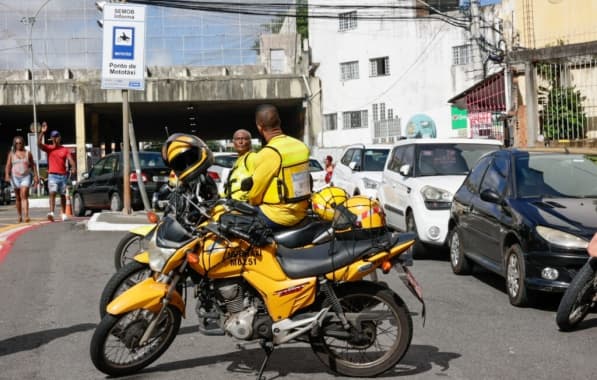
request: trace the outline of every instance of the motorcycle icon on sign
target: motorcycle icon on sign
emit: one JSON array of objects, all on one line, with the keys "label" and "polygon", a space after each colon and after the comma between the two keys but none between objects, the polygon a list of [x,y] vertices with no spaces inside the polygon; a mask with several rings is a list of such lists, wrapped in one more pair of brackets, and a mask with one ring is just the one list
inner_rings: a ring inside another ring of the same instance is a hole
[{"label": "motorcycle icon on sign", "polygon": [[115,26],[113,29],[113,50],[112,58],[117,59],[121,59],[134,60],[134,38],[135,32],[134,28],[130,27],[119,27]]}]

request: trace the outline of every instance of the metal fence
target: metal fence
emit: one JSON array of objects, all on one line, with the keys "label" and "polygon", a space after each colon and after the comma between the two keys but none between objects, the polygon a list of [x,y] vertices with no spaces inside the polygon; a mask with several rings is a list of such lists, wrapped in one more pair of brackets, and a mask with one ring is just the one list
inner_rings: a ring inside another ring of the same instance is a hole
[{"label": "metal fence", "polygon": [[540,136],[544,141],[545,145],[565,145],[583,147],[597,147],[597,59],[592,56],[578,56],[556,61],[539,62],[535,64],[535,69],[537,81],[537,105]]}]

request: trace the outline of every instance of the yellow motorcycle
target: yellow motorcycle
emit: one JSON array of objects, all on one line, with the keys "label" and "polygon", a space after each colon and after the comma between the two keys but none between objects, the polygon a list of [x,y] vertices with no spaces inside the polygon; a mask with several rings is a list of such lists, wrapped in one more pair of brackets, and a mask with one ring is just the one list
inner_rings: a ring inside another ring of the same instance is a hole
[{"label": "yellow motorcycle", "polygon": [[112,376],[129,375],[147,366],[161,356],[175,338],[186,310],[184,286],[188,281],[193,282],[201,333],[212,335],[228,335],[243,341],[259,341],[266,354],[258,375],[260,379],[274,347],[294,341],[308,342],[322,362],[340,375],[367,377],[375,376],[395,366],[408,350],[412,336],[411,314],[402,298],[382,282],[365,281],[364,277],[378,270],[386,274],[395,267],[406,287],[421,301],[423,319],[426,311],[420,287],[407,268],[412,262],[409,248],[415,243],[413,234],[390,233],[386,228],[383,213],[376,201],[362,197],[354,197],[335,207],[331,227],[313,240],[318,244],[301,248],[288,248],[278,244],[251,206],[229,200],[218,202],[211,211],[209,219],[190,233],[173,218],[166,217],[161,220],[149,239],[147,252],[152,275],[119,295],[107,307],[107,312],[94,332],[90,346],[91,359],[98,370]]}]

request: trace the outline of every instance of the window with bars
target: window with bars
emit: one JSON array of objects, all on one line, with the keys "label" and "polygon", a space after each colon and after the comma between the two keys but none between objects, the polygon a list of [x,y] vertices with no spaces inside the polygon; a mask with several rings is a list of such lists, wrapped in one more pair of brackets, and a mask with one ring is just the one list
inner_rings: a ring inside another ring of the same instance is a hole
[{"label": "window with bars", "polygon": [[344,31],[354,29],[356,29],[357,25],[357,12],[355,11],[350,11],[352,12],[348,12],[339,14],[339,31]]},{"label": "window with bars", "polygon": [[325,114],[324,117],[324,130],[336,130],[337,128],[337,113],[332,113],[334,114]]},{"label": "window with bars", "polygon": [[364,128],[368,126],[368,110],[362,110],[360,111],[353,111],[343,112],[343,129],[347,129]]},{"label": "window with bars", "polygon": [[377,104],[373,104],[372,107],[372,113],[373,121],[375,121],[379,120],[379,105]]},{"label": "window with bars", "polygon": [[453,46],[453,65],[464,65],[468,64],[472,62],[472,56],[471,58],[472,53],[471,44],[466,44],[468,45]]},{"label": "window with bars", "polygon": [[370,64],[370,77],[385,76],[390,74],[389,57],[382,57],[369,60]]},{"label": "window with bars", "polygon": [[348,62],[340,63],[341,79],[341,81],[345,81],[350,80],[359,79],[359,66],[358,61],[350,61],[352,62]]}]

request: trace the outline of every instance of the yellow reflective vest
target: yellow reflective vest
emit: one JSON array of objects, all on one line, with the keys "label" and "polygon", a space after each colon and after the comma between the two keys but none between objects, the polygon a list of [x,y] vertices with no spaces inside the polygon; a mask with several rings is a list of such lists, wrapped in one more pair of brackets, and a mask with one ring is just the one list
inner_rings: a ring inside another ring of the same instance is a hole
[{"label": "yellow reflective vest", "polygon": [[248,192],[241,190],[241,184],[242,180],[251,176],[254,169],[254,161],[256,153],[250,151],[237,158],[234,165],[229,174],[225,187],[225,197],[243,201],[247,201],[247,196]]},{"label": "yellow reflective vest", "polygon": [[273,149],[281,158],[281,164],[276,177],[272,178],[265,192],[263,199],[263,204],[273,204],[296,203],[310,198],[311,190],[309,167],[309,150],[307,146],[299,140],[288,136],[281,136],[271,140],[263,149]]}]

